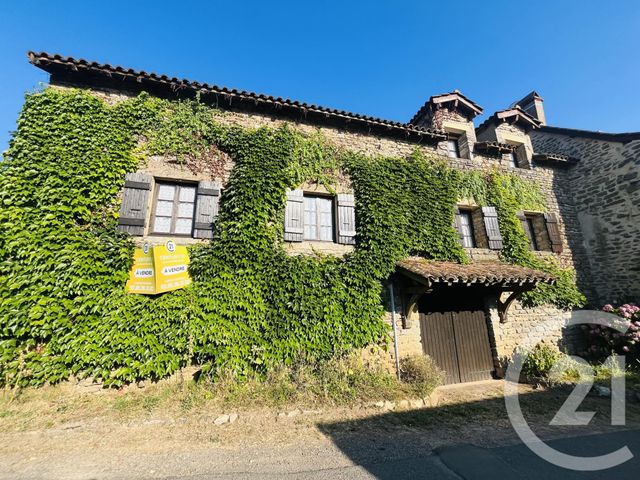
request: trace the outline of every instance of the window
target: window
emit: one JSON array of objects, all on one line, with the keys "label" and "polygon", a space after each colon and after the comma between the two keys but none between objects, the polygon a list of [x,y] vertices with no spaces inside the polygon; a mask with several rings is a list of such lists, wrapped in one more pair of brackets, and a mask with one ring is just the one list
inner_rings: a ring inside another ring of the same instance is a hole
[{"label": "window", "polygon": [[194,211],[196,195],[196,186],[188,184],[157,182],[154,206],[154,212],[151,227],[151,233],[156,234],[163,234],[191,236],[193,227]]},{"label": "window", "polygon": [[334,212],[333,208],[334,202],[332,198],[321,196],[312,196],[304,195],[304,240],[334,241]]},{"label": "window", "polygon": [[523,222],[522,220],[522,225],[526,235],[529,241],[529,249],[535,251],[540,250],[536,236],[536,230],[534,222],[534,217],[529,215],[525,215]]},{"label": "window", "polygon": [[466,248],[475,248],[476,245],[474,231],[473,227],[472,212],[468,210],[462,210],[456,213],[456,218],[460,236],[461,240],[462,246]]},{"label": "window", "polygon": [[453,158],[461,158],[460,153],[458,139],[456,138],[450,138],[447,142],[447,153],[448,157]]},{"label": "window", "polygon": [[521,168],[521,161],[526,157],[526,153],[524,151],[524,145],[520,143],[512,142],[506,142],[513,148],[512,152],[505,154],[503,158],[507,161],[509,166],[513,168]]}]

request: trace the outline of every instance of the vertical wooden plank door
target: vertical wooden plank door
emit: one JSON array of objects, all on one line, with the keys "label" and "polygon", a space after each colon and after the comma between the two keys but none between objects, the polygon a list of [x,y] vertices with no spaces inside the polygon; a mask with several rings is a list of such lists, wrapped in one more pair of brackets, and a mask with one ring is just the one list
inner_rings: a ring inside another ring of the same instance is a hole
[{"label": "vertical wooden plank door", "polygon": [[491,379],[494,367],[484,309],[473,305],[455,305],[454,301],[450,306],[444,306],[439,301],[440,305],[433,305],[430,312],[428,308],[420,312],[421,329],[423,348],[424,353],[433,358],[437,365],[446,372],[445,377],[445,384],[449,384]]}]

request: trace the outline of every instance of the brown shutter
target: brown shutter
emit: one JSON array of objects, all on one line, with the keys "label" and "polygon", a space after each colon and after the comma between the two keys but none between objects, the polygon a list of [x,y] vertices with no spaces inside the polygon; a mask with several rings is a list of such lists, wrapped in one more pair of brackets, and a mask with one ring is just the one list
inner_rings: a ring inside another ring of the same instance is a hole
[{"label": "brown shutter", "polygon": [[144,231],[149,195],[151,189],[152,177],[144,173],[137,172],[133,173],[128,173],[125,177],[125,182],[121,207],[119,215],[118,224],[119,229],[132,235],[140,236],[144,235]]},{"label": "brown shutter", "polygon": [[459,242],[462,244],[462,227],[461,227],[459,215],[460,211],[457,205],[454,208],[454,215],[453,228],[457,231],[458,235]]},{"label": "brown shutter", "polygon": [[194,224],[194,238],[204,238],[209,239],[213,238],[213,228],[215,220],[218,214],[220,194],[220,183],[209,181],[202,181],[198,183]]},{"label": "brown shutter", "polygon": [[460,155],[461,158],[470,159],[471,157],[470,147],[469,145],[468,138],[466,132],[458,137],[458,147]]},{"label": "brown shutter", "polygon": [[496,209],[492,206],[482,207],[483,218],[489,246],[490,249],[497,250],[502,249],[502,236],[500,232]]},{"label": "brown shutter", "polygon": [[355,245],[356,241],[355,199],[353,194],[338,194],[337,197],[338,239],[338,243],[342,244]]},{"label": "brown shutter", "polygon": [[544,216],[549,237],[551,243],[552,251],[556,253],[563,253],[563,244],[559,229],[557,217],[555,213],[545,213]]},{"label": "brown shutter", "polygon": [[304,224],[304,205],[303,190],[287,190],[286,196],[287,198],[285,212],[284,239],[285,241],[294,242],[303,242]]}]

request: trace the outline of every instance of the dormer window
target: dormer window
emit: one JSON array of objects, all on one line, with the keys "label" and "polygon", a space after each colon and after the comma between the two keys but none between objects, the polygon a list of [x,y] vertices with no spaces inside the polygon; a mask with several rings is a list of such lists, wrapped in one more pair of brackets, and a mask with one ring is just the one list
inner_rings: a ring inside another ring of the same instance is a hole
[{"label": "dormer window", "polygon": [[449,140],[447,140],[447,154],[449,158],[461,158],[460,151],[459,143],[459,139],[457,138],[449,138]]},{"label": "dormer window", "polygon": [[524,152],[524,145],[521,143],[511,142],[506,143],[514,149],[511,152],[504,154],[503,159],[507,164],[509,166],[513,168],[521,168],[523,163],[521,159],[526,155]]}]

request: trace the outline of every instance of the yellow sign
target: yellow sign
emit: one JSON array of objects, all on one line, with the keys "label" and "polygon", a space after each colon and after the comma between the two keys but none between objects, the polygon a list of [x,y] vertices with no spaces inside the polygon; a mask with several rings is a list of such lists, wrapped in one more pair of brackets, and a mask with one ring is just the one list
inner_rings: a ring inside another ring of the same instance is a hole
[{"label": "yellow sign", "polygon": [[186,246],[176,246],[173,241],[169,241],[165,245],[152,247],[147,244],[142,248],[134,249],[134,263],[125,289],[127,293],[150,294],[157,294],[183,288],[191,283],[191,279],[188,273],[189,257]]},{"label": "yellow sign", "polygon": [[162,246],[154,246],[153,251],[156,279],[155,283],[156,287],[156,293],[161,293],[174,290],[185,287],[191,283],[191,279],[188,273],[189,259],[187,248],[184,246],[176,246],[174,242],[170,241]]},{"label": "yellow sign", "polygon": [[127,293],[156,294],[154,263],[153,255],[147,244],[144,249],[140,248],[136,248],[134,252],[134,262],[125,289]]}]

